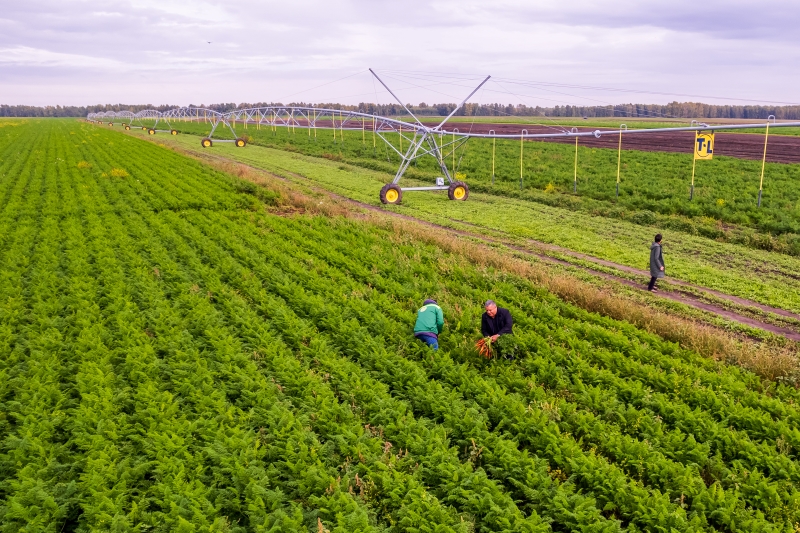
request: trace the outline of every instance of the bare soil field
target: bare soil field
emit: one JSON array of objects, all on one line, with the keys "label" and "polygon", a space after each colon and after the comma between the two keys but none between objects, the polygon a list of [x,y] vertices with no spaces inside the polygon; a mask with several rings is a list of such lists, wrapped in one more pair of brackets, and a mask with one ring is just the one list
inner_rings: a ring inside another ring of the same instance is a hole
[{"label": "bare soil field", "polygon": [[[632,134],[623,135],[622,146],[623,150],[629,150],[691,153],[694,139],[694,132],[683,132]],[[764,143],[764,135],[749,133],[721,133],[716,133],[716,155],[734,157],[744,159],[759,160],[763,157]],[[800,163],[800,137],[771,135],[769,140],[767,152],[767,161],[781,163]],[[497,123],[477,123],[469,125],[460,124],[459,132],[487,133],[492,129],[498,134],[520,134],[523,128],[521,124]],[[619,140],[618,135],[611,134],[594,137],[581,137],[579,142],[583,146],[612,149],[617,149]],[[554,133],[560,131],[557,127],[525,126],[528,133]],[[574,139],[568,138],[541,139],[545,142],[574,143]],[[594,131],[598,128],[577,128],[580,132]],[[436,125],[430,122],[425,125]]]}]

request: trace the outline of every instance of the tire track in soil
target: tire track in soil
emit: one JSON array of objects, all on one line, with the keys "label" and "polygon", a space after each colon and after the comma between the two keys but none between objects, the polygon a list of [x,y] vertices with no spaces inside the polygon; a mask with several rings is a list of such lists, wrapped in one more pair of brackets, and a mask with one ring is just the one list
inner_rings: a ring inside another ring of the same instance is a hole
[{"label": "tire track in soil", "polygon": [[[597,277],[622,284],[629,287],[645,291],[646,282],[632,280],[626,277],[605,272],[557,258],[540,251],[535,251],[510,241],[473,232],[448,227],[409,215],[386,210],[378,206],[358,201],[332,192],[319,186],[311,179],[285,168],[278,167],[284,172],[305,182],[315,191],[366,210],[413,222],[455,235],[472,238],[487,244],[499,244],[511,250],[540,259],[548,263],[578,269]],[[800,343],[800,331],[766,322],[705,301],[686,291],[662,289],[653,294],[653,298],[662,298],[678,302],[716,315],[739,324],[766,331]],[[717,291],[713,289],[670,278],[669,283],[709,294],[733,303],[788,318],[800,320],[800,316],[785,310]],[[649,272],[605,260],[539,241],[528,239],[526,242],[535,247],[566,255],[631,274],[645,276],[649,282]],[[291,180],[260,168],[218,155],[194,152],[178,145],[173,145],[174,150],[199,160],[215,161],[239,165],[257,172],[261,172],[291,184]],[[476,224],[450,219],[456,223],[463,224],[480,228]]]}]

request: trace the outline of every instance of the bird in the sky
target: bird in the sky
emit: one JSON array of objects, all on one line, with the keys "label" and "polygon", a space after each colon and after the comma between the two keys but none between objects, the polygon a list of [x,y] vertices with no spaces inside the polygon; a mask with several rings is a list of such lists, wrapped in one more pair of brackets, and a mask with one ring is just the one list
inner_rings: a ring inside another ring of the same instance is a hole
[{"label": "bird in the sky", "polygon": [[210,40],[208,43],[209,44],[211,44]]}]

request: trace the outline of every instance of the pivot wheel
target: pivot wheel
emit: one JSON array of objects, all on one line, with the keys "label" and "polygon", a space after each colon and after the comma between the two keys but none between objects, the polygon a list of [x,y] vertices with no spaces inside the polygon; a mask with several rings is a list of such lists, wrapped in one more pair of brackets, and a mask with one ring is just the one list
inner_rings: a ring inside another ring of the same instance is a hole
[{"label": "pivot wheel", "polygon": [[241,138],[236,138],[234,143],[236,147],[244,147],[246,146],[246,142],[245,139]]},{"label": "pivot wheel", "polygon": [[109,122],[108,124],[109,126],[113,126],[113,122]]},{"label": "pivot wheel", "polygon": [[201,145],[203,148],[207,148],[212,146],[212,140],[209,138],[205,138],[201,139]]},{"label": "pivot wheel", "polygon": [[448,196],[450,200],[464,201],[468,198],[469,190],[467,184],[463,182],[453,182],[448,189]]},{"label": "pivot wheel", "polygon": [[173,129],[170,132],[173,136],[178,134],[177,130]]},{"label": "pivot wheel", "polygon": [[131,129],[129,125],[125,125],[125,130],[129,130]]},{"label": "pivot wheel", "polygon": [[144,131],[145,131],[148,129],[145,127],[143,125],[141,129]]},{"label": "pivot wheel", "polygon": [[156,133],[154,129],[148,129],[148,134],[150,135],[154,135]]},{"label": "pivot wheel", "polygon": [[380,192],[380,201],[384,204],[389,204],[393,205],[400,204],[402,200],[402,189],[396,184],[391,183],[385,185]]}]

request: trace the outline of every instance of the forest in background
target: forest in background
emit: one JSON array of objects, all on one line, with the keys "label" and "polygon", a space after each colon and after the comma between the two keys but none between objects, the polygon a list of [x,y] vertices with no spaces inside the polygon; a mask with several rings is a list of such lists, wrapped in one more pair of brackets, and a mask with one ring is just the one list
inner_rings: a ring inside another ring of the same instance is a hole
[{"label": "forest in background", "polygon": [[[489,104],[467,104],[455,114],[461,116],[534,116],[602,118],[607,117],[631,117],[715,119],[766,119],[772,114],[779,120],[800,120],[800,106],[730,105],[718,105],[690,102],[673,102],[668,104],[625,104],[602,106],[561,106],[547,107],[493,103]],[[126,104],[107,104],[86,106],[52,106],[0,105],[0,117],[85,117],[89,112],[121,111],[125,110],[135,112],[149,108],[165,111],[179,106],[174,105]],[[356,105],[346,105],[335,103],[292,102],[284,105],[299,106],[311,106],[356,111],[385,116],[407,115],[401,105],[362,103]],[[446,116],[456,108],[456,103],[428,104],[423,102],[417,105],[407,104],[413,113],[424,116]],[[191,107],[203,107],[222,112],[243,108],[285,104],[258,102],[252,103],[188,104]]]}]

